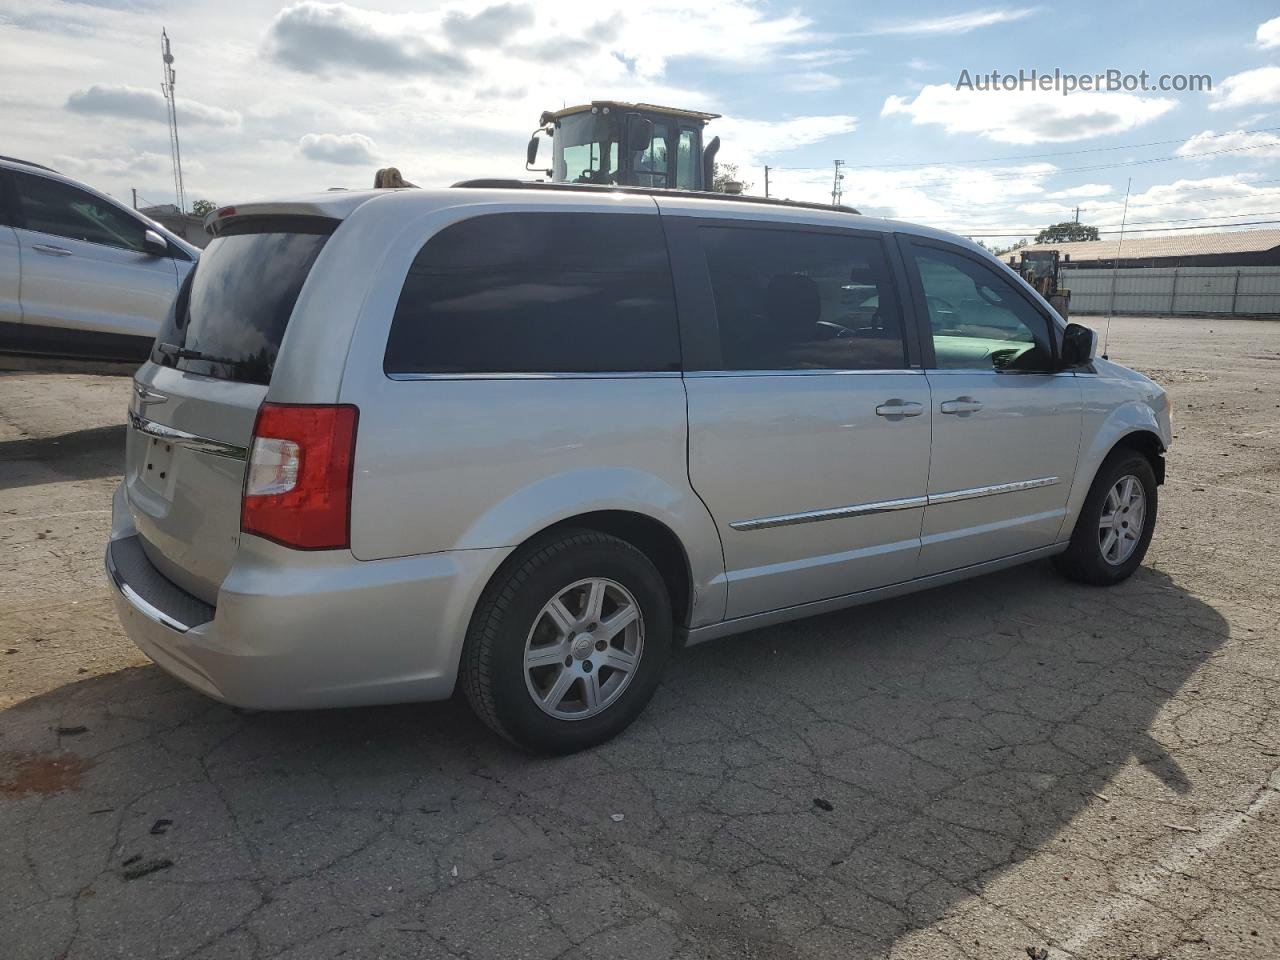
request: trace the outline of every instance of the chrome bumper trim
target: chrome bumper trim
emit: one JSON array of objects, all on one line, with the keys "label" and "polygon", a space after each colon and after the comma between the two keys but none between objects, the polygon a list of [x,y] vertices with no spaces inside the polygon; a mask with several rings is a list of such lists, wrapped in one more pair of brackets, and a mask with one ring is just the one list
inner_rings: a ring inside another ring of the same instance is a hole
[{"label": "chrome bumper trim", "polygon": [[147,617],[171,629],[181,633],[187,633],[193,626],[179,621],[158,608],[144,598],[125,581],[114,561],[109,547],[105,555],[105,563],[107,574],[115,588],[136,608]]},{"label": "chrome bumper trim", "polygon": [[131,411],[128,416],[131,427],[146,436],[167,443],[180,446],[210,455],[239,460],[247,460],[248,451],[246,447],[219,441],[183,431],[149,420]]}]

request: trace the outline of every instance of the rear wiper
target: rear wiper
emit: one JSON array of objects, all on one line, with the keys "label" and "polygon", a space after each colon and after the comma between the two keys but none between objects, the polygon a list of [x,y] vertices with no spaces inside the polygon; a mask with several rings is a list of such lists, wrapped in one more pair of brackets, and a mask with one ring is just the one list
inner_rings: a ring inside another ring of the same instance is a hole
[{"label": "rear wiper", "polygon": [[199,350],[188,349],[175,344],[167,343],[160,343],[157,348],[162,356],[172,360],[193,359],[233,366],[238,366],[244,363],[244,359],[215,356]]}]

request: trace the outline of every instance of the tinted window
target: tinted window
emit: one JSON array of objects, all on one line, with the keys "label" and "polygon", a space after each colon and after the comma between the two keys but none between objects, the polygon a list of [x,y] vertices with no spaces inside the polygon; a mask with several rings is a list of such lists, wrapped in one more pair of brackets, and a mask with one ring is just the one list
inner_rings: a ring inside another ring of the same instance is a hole
[{"label": "tinted window", "polygon": [[18,225],[15,212],[16,200],[14,196],[8,171],[0,168],[0,225]]},{"label": "tinted window", "polygon": [[287,326],[302,285],[335,223],[301,219],[290,222],[271,221],[237,227],[228,235],[216,237],[207,247],[178,295],[173,313],[158,338],[152,359],[196,374],[267,385]]},{"label": "tinted window", "polygon": [[723,367],[728,370],[805,369],[898,369],[906,367],[899,305],[881,242],[872,238],[787,230],[707,227],[700,231],[714,292]]},{"label": "tinted window", "polygon": [[122,210],[84,191],[63,183],[42,177],[15,173],[20,222],[26,229],[71,239],[90,242],[137,251],[143,251],[144,225]]},{"label": "tinted window", "polygon": [[938,248],[914,246],[914,254],[928,310],[938,369],[1048,369],[1052,356],[1047,319],[1033,307],[1011,281],[994,270],[963,255]]},{"label": "tinted window", "polygon": [[388,374],[659,371],[679,369],[678,336],[667,250],[657,215],[520,213],[482,216],[451,225],[429,240],[411,265],[396,309],[383,367]]}]

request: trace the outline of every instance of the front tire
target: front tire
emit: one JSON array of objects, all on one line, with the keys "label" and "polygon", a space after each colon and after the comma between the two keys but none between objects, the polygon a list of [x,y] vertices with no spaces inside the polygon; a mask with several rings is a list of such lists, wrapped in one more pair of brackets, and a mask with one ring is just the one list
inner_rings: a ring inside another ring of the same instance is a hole
[{"label": "front tire", "polygon": [[1132,450],[1120,449],[1111,453],[1101,466],[1082,507],[1067,551],[1052,559],[1057,570],[1070,579],[1093,585],[1110,586],[1125,580],[1140,566],[1149,546],[1157,516],[1158,490],[1154,470],[1146,457]]},{"label": "front tire", "polygon": [[624,540],[593,531],[577,530],[539,541],[519,550],[504,564],[481,596],[465,642],[460,673],[467,697],[475,713],[500,735],[534,752],[564,754],[591,747],[614,737],[637,717],[654,693],[672,649],[673,628],[671,606],[662,578],[648,557]]}]

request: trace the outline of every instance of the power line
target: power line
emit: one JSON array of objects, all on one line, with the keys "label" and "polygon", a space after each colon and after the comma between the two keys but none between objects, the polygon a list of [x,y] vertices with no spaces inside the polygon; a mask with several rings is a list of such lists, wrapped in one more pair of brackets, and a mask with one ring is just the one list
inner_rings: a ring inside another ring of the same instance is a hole
[{"label": "power line", "polygon": [[[1191,206],[1221,200],[1260,200],[1277,199],[1276,194],[1280,194],[1280,187],[1265,187],[1251,195],[1232,194],[1158,201],[1136,202],[1130,204],[1130,208],[1154,208],[1172,206]],[[935,215],[931,213],[895,213],[882,216],[898,219],[925,219]],[[1248,181],[1245,185],[1251,187],[1259,184],[1280,183],[1280,177]],[[1059,209],[1067,214],[1075,209],[1072,205],[1062,204]],[[1109,202],[1114,203],[1119,201],[1105,201],[1100,197],[1088,198],[1095,203]],[[1213,189],[1217,184],[1200,187],[1188,187],[1183,189]],[[951,207],[952,212],[963,213],[965,208]],[[874,207],[874,204],[868,204],[864,207]],[[1231,216],[1231,214],[1223,214],[1220,216]],[[1249,211],[1252,215],[1258,211]],[[882,214],[867,214],[877,216]]]},{"label": "power line", "polygon": [[[1225,133],[1191,137],[1186,137],[1135,144],[1088,148],[1043,153],[967,159],[948,159],[940,161],[925,161],[859,164],[850,164],[850,168],[901,168],[922,167],[943,164],[959,164],[1015,161],[1134,149],[1188,142],[1196,137],[1201,140],[1220,139],[1224,137],[1259,134],[1280,131],[1280,125],[1243,131],[1232,131]],[[1280,144],[1264,144],[1259,146],[1280,146]]]},{"label": "power line", "polygon": [[[1199,225],[1176,227],[1157,227],[1137,229],[1125,228],[1125,233],[1146,233],[1197,230],[1205,231],[1216,226],[1228,227],[1268,225],[1280,224],[1280,220],[1261,220],[1229,224],[1211,225]],[[1031,230],[1016,229],[999,232],[985,232],[951,231],[966,237],[1000,238],[1021,236],[1039,232],[1042,228],[1035,228]],[[1099,234],[1108,234],[1122,232],[1117,229],[1100,229]]]},{"label": "power line", "polygon": [[[1142,203],[1131,203],[1130,208],[1186,207],[1218,200],[1280,200],[1280,187],[1270,188],[1252,196],[1241,196],[1237,194],[1212,197]],[[1181,222],[1194,219],[1214,219],[1239,216],[1256,216],[1280,211],[1260,211],[1252,210],[1240,213],[1223,213],[1205,216],[1201,218],[1164,219],[1144,222]],[[867,216],[882,216],[888,219],[917,220],[928,220],[937,215],[932,212],[902,213],[895,212],[891,214],[868,213]],[[948,211],[948,216],[963,216],[969,208],[950,207]],[[1069,212],[1074,208],[1065,206],[1060,208],[1064,213]],[[863,207],[868,210],[873,205]]]},{"label": "power line", "polygon": [[[1247,212],[1237,213],[1226,213],[1197,217],[1172,218],[1130,222],[1141,225],[1162,224],[1172,224],[1227,219],[1241,217],[1250,217],[1276,215],[1280,215],[1280,210],[1268,211],[1252,210]],[[1044,227],[1035,227],[1033,228],[1021,228],[1013,232],[1037,232]],[[1097,226],[1099,230],[1120,226],[1119,224],[1102,224]],[[1206,226],[1231,226],[1235,224],[1210,224]],[[965,232],[962,227],[955,232]]]},{"label": "power line", "polygon": [[[1061,167],[1043,171],[1010,171],[988,174],[989,179],[998,180],[1025,179],[1031,177],[1047,178],[1086,172],[1178,161],[1203,159],[1209,157],[1260,149],[1276,149],[1280,144],[1269,143],[1252,145],[1199,153],[1192,155],[1176,155],[1077,167]],[[912,181],[911,186],[951,179],[948,173],[941,173],[937,175]],[[820,167],[772,167],[776,170],[814,172],[825,169]],[[930,164],[930,166],[944,166],[944,163]]]}]

